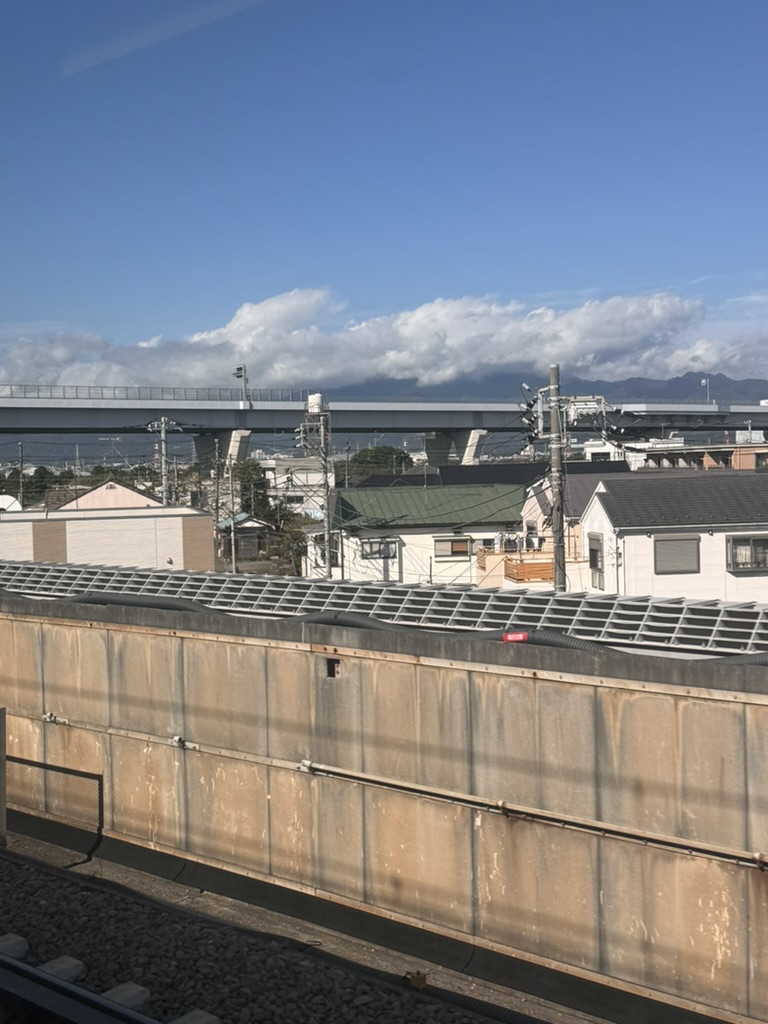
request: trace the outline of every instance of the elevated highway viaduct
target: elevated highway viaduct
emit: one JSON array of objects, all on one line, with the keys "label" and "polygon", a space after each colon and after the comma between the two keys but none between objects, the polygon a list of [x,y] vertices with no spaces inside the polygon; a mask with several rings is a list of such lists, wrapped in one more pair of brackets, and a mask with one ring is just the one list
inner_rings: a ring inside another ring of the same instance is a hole
[{"label": "elevated highway viaduct", "polygon": [[[217,438],[220,451],[230,451],[233,436],[243,439],[250,434],[292,434],[306,416],[307,394],[299,391],[284,391],[156,387],[50,386],[0,384],[0,433],[27,434],[92,433],[143,433],[163,416],[182,432],[194,436],[202,458]],[[335,435],[424,434],[431,437],[434,462],[446,457],[452,446],[461,457],[471,442],[486,434],[524,434],[528,431],[521,402],[331,401],[324,403]],[[598,396],[562,398],[567,430],[572,433],[604,434],[617,439],[663,436],[671,431],[709,433],[743,430],[747,424],[753,430],[768,430],[768,406],[718,403],[608,403]],[[545,406],[541,426],[548,431],[549,410]]]}]

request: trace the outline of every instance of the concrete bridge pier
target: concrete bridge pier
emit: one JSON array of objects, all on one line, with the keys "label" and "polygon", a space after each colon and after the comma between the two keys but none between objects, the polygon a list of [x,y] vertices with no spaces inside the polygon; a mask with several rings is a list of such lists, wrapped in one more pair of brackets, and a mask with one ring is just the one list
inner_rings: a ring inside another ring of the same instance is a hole
[{"label": "concrete bridge pier", "polygon": [[202,432],[194,435],[194,441],[197,459],[202,472],[207,472],[213,469],[217,460],[222,463],[243,461],[247,455],[251,431],[242,429],[222,430]]},{"label": "concrete bridge pier", "polygon": [[487,435],[487,430],[475,429],[459,429],[447,431],[436,431],[425,434],[425,447],[427,455],[428,464],[438,466],[448,464],[452,448],[454,448],[461,465],[472,465],[477,463],[483,438]]}]

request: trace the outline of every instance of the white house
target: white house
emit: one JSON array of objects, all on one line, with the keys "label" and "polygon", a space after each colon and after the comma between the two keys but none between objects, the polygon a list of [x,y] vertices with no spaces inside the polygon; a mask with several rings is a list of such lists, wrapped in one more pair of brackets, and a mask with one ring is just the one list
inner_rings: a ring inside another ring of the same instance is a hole
[{"label": "white house", "polygon": [[584,579],[585,589],[610,593],[734,601],[768,601],[768,473],[739,470],[714,473],[638,474],[605,477],[582,514],[581,527],[587,570]]},{"label": "white house", "polygon": [[[606,476],[618,473],[628,475],[631,471],[628,463],[624,461],[611,461],[604,463],[594,463],[585,461],[564,462],[563,471],[563,499],[564,533],[566,561],[579,561],[582,557],[580,520],[588,502],[600,481]],[[551,477],[548,473],[531,484],[527,492],[522,511],[523,526],[527,537],[534,536],[543,540],[547,548],[551,551],[552,521],[552,490]]]},{"label": "white house", "polygon": [[[520,513],[525,491],[524,484],[477,484],[448,486],[415,486],[363,487],[338,490],[333,493],[331,548],[331,576],[336,579],[444,584],[475,584],[477,580],[476,550],[493,546],[495,538],[501,533],[520,529]],[[305,575],[321,579],[327,575],[324,530],[319,522],[308,534]]]}]

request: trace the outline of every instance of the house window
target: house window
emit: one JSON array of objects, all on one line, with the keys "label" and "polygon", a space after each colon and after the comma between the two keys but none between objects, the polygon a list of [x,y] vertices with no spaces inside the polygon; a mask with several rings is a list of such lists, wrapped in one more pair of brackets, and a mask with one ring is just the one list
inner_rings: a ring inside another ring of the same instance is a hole
[{"label": "house window", "polygon": [[361,557],[364,559],[391,559],[397,557],[398,549],[398,543],[396,539],[386,539],[365,540],[361,541]]},{"label": "house window", "polygon": [[727,569],[732,572],[768,572],[768,535],[760,536],[732,536],[727,538]]},{"label": "house window", "polygon": [[436,538],[434,542],[434,550],[435,558],[469,558],[472,553],[472,538],[463,536],[456,536],[445,538]]},{"label": "house window", "polygon": [[601,590],[605,589],[604,572],[604,559],[603,534],[588,534],[588,541],[589,564],[591,584],[594,588]]},{"label": "house window", "polygon": [[699,551],[700,539],[698,535],[689,537],[654,537],[654,571],[657,575],[680,574],[695,574],[700,572],[700,558]]}]

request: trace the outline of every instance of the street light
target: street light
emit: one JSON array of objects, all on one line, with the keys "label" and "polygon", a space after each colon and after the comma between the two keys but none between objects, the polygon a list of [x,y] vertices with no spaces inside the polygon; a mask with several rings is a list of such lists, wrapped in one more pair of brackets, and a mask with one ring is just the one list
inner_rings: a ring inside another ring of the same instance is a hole
[{"label": "street light", "polygon": [[706,377],[701,379],[701,386],[706,388],[706,399],[708,404],[710,404],[710,378]]},{"label": "street light", "polygon": [[245,405],[247,402],[247,387],[248,383],[247,368],[245,364],[236,366],[232,374],[237,379],[242,380],[242,400]]}]

